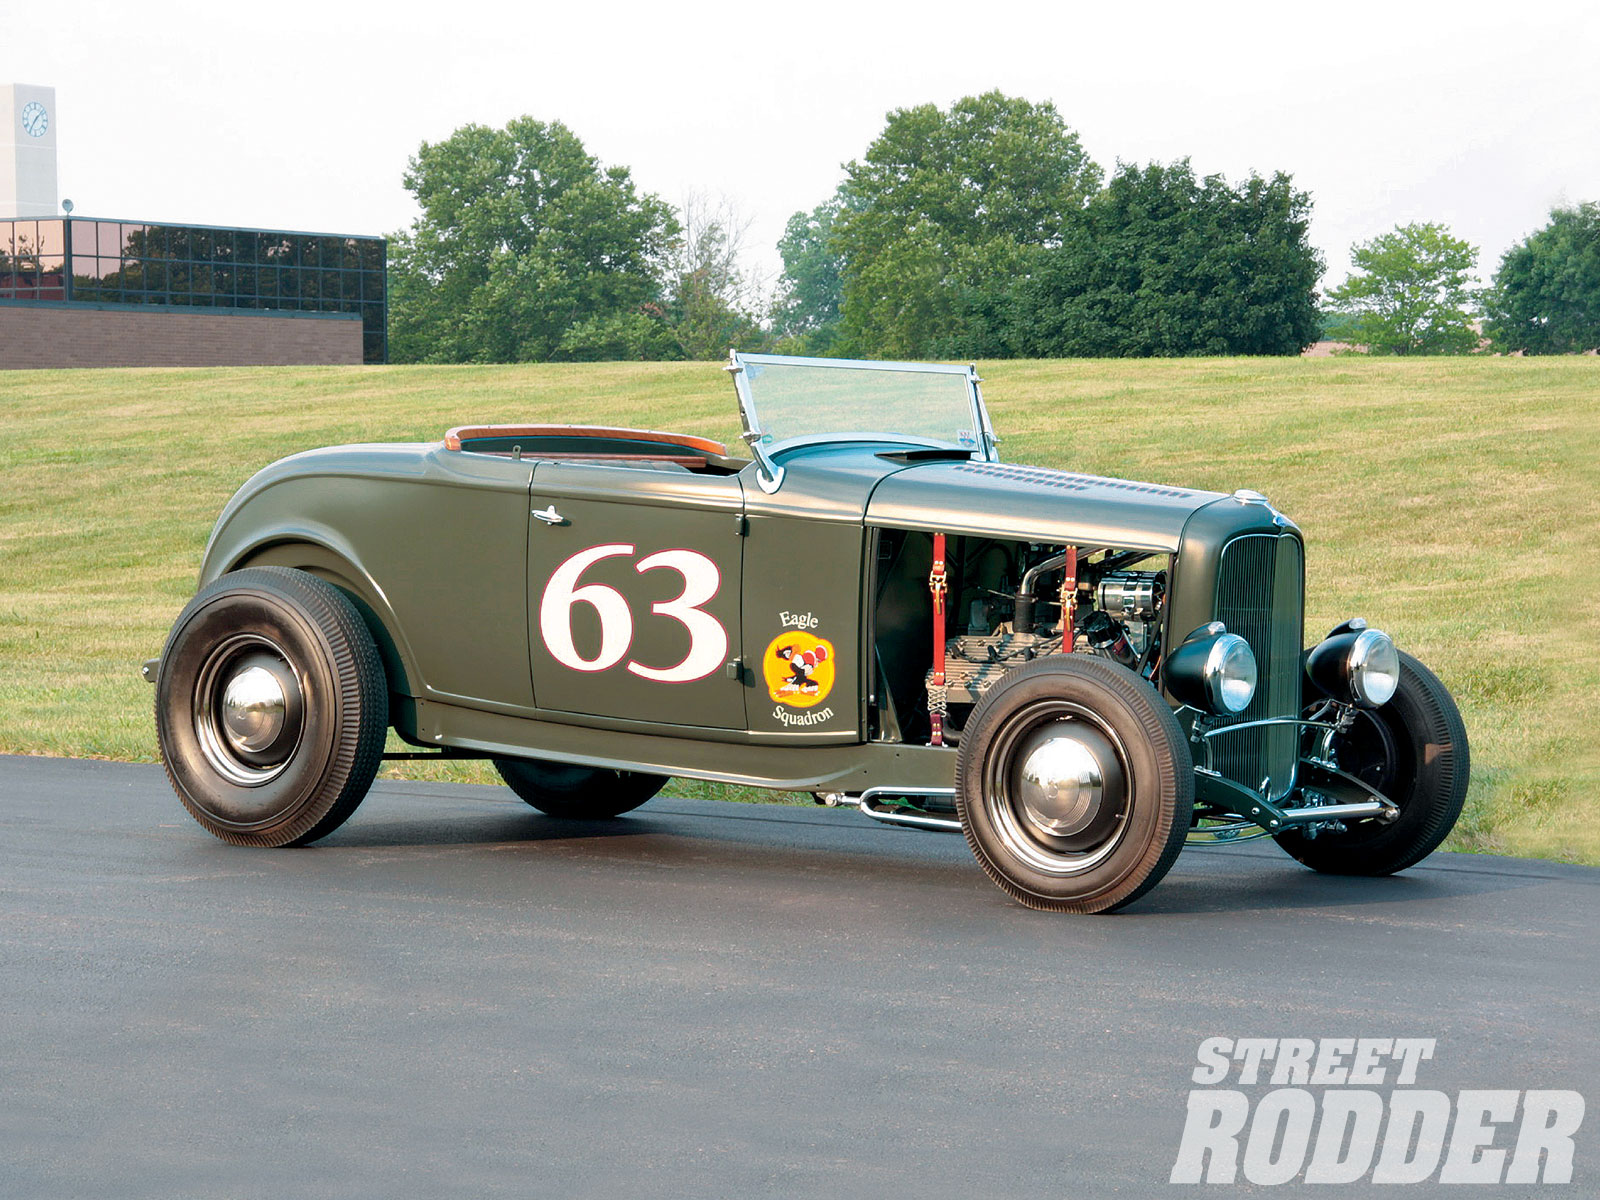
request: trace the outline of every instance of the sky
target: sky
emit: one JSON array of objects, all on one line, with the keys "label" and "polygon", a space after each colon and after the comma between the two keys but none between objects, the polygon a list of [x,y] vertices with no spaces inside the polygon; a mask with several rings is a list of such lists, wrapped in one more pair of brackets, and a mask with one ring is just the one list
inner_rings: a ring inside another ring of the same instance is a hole
[{"label": "sky", "polygon": [[1314,200],[1311,236],[1328,263],[1327,286],[1346,276],[1349,247],[1406,221],[1439,221],[1481,249],[1480,274],[1490,277],[1503,251],[1546,222],[1551,205],[1600,199],[1600,5],[1589,3],[1234,3],[942,3],[674,4],[449,2],[80,0],[58,6],[0,0],[0,80],[56,87],[61,193],[80,215],[367,234],[403,229],[418,213],[402,179],[409,155],[468,122],[496,126],[522,114],[566,123],[605,164],[627,164],[640,187],[680,206],[691,194],[730,202],[748,222],[752,266],[772,277],[781,265],[774,246],[789,215],[824,200],[895,109],[991,90],[1053,103],[1101,166],[1189,157],[1198,175],[1287,172]]}]

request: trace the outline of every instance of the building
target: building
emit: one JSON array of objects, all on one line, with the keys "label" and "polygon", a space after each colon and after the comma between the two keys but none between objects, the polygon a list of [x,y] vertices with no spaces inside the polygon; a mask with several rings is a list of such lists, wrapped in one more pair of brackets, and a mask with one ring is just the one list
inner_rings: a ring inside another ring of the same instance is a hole
[{"label": "building", "polygon": [[383,362],[387,359],[386,242],[380,238],[57,215],[54,89],[22,85],[0,86],[0,120],[5,121],[5,141],[0,141],[0,368],[195,365],[266,365]]}]

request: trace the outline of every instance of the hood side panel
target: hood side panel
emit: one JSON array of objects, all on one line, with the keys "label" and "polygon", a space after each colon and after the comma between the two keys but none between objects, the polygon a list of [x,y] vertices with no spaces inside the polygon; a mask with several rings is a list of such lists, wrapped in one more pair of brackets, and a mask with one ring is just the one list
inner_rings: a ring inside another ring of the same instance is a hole
[{"label": "hood side panel", "polygon": [[1195,511],[1224,497],[1217,493],[1142,483],[1004,463],[931,463],[906,469],[885,480],[873,494],[866,516],[868,525],[912,529],[931,529],[976,536],[1169,552],[1178,550],[1185,524]]}]

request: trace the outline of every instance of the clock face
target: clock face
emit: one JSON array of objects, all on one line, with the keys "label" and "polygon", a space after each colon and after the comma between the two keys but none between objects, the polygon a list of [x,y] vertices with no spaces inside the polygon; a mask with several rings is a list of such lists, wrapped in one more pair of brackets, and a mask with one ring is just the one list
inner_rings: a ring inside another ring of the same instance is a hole
[{"label": "clock face", "polygon": [[44,105],[36,101],[31,101],[24,106],[20,115],[23,129],[30,136],[36,138],[43,137],[48,129],[49,122],[48,113]]}]

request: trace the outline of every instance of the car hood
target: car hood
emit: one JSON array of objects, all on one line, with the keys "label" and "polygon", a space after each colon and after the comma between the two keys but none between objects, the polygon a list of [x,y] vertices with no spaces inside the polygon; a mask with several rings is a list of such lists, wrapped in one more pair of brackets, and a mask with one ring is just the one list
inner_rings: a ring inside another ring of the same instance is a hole
[{"label": "car hood", "polygon": [[1032,466],[977,461],[919,465],[891,474],[876,487],[867,506],[866,521],[871,526],[935,530],[959,534],[1169,552],[1177,551],[1185,523],[1196,510],[1228,497],[1220,493],[1113,479]]}]

